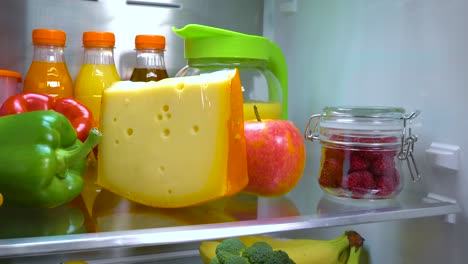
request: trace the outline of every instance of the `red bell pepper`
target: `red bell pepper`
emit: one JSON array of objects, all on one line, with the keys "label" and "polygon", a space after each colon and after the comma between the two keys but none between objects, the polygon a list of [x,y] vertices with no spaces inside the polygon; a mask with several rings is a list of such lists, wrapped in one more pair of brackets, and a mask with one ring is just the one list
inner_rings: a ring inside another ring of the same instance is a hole
[{"label": "red bell pepper", "polygon": [[84,142],[88,136],[89,132],[95,125],[94,119],[90,110],[82,103],[72,98],[55,98],[46,94],[28,92],[26,93],[22,93],[9,97],[0,108],[0,116],[22,113],[41,110],[53,110],[65,116],[71,123],[77,133],[77,138]]}]

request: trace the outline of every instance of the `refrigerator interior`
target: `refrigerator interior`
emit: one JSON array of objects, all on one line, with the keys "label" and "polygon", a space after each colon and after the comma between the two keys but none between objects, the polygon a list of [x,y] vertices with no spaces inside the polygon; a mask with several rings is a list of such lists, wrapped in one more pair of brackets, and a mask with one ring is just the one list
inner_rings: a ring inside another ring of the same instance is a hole
[{"label": "refrigerator interior", "polygon": [[[377,210],[377,217],[369,213],[369,220],[360,214],[345,215],[342,222],[338,217],[313,220],[304,226],[293,217],[291,230],[277,234],[273,229],[258,229],[277,236],[328,239],[335,237],[347,229],[354,229],[364,237],[367,251],[366,263],[462,263],[468,253],[463,250],[464,238],[468,238],[467,217],[466,213],[468,193],[463,190],[468,184],[463,153],[468,144],[463,137],[468,123],[464,120],[465,100],[468,94],[464,86],[467,82],[468,54],[465,49],[468,45],[465,29],[468,2],[459,0],[442,1],[402,0],[364,1],[312,0],[224,1],[208,0],[138,1],[112,0],[85,1],[71,0],[15,0],[4,0],[0,5],[0,20],[4,26],[0,30],[0,68],[15,70],[25,76],[32,56],[31,32],[34,28],[43,27],[62,29],[67,32],[67,47],[65,51],[68,66],[73,78],[77,75],[81,64],[82,48],[81,38],[83,30],[110,31],[116,34],[115,59],[122,80],[128,78],[134,63],[134,35],[139,34],[161,34],[166,36],[166,65],[171,76],[184,66],[183,41],[172,32],[171,26],[181,27],[190,23],[203,24],[251,34],[263,35],[275,41],[283,49],[289,69],[289,118],[302,132],[310,115],[320,113],[324,106],[351,105],[371,106],[375,105],[402,106],[409,112],[417,109],[422,111],[414,128],[419,137],[416,147],[416,161],[423,178],[419,183],[413,183],[407,177],[402,195],[432,193],[449,204],[456,202],[464,213],[455,214],[432,213],[438,216],[419,218],[431,214],[419,213],[417,206],[398,210],[395,215]],[[170,245],[116,248],[120,241],[115,241],[112,248],[100,251],[73,252],[80,248],[70,247],[68,253],[0,260],[6,263],[60,263],[65,260],[90,259],[89,263],[202,263],[198,256],[196,239],[175,243],[176,237]],[[314,214],[318,211],[326,212],[335,205],[327,203],[317,183],[320,155],[318,143],[307,141],[307,168],[300,183],[286,196],[302,215]],[[426,152],[434,142],[460,146],[458,170],[435,167],[428,161]],[[259,198],[257,216],[259,220],[271,218],[281,200]],[[227,230],[226,236],[233,235],[236,230]]]}]

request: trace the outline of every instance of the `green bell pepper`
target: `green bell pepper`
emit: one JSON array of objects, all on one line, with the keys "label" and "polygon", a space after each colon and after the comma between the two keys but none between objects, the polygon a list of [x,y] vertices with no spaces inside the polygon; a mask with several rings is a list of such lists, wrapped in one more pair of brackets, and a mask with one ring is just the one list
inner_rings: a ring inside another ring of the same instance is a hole
[{"label": "green bell pepper", "polygon": [[4,198],[4,205],[11,205],[24,207],[51,208],[67,203],[79,195],[83,187],[82,176],[86,168],[86,157],[99,142],[102,135],[96,128],[91,129],[87,140],[83,143],[77,139],[77,133],[68,119],[63,115],[51,110],[36,111],[0,117],[0,191]]}]

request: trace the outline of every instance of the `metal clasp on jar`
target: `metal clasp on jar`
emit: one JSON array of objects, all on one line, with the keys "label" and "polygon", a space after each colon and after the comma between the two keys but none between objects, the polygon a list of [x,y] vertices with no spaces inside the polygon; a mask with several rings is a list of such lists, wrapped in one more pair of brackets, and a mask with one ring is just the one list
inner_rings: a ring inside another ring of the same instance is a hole
[{"label": "metal clasp on jar", "polygon": [[[305,131],[304,134],[305,139],[313,141],[316,140],[320,140],[320,138],[318,130],[318,125],[320,118],[323,115],[319,114],[315,114],[311,116],[310,116],[306,125]],[[314,125],[312,129],[309,128],[311,123],[313,119],[317,119],[314,123]]]},{"label": "metal clasp on jar", "polygon": [[414,183],[420,180],[421,176],[418,169],[413,155],[415,142],[418,140],[417,135],[412,134],[411,128],[408,128],[408,135],[406,135],[407,126],[407,122],[417,117],[420,113],[420,111],[415,111],[408,115],[404,115],[402,118],[403,122],[403,126],[401,140],[401,144],[400,151],[398,155],[398,159],[402,160],[406,160],[409,172]]},{"label": "metal clasp on jar", "polygon": [[[407,165],[413,182],[418,182],[421,178],[421,176],[418,169],[413,155],[414,149],[414,145],[418,139],[416,134],[412,134],[411,128],[407,128],[407,123],[417,117],[421,112],[417,110],[408,115],[403,115],[401,118],[403,122],[403,126],[401,134],[401,139],[400,150],[398,154],[398,159],[407,161]],[[309,117],[304,133],[305,139],[313,141],[320,141],[320,134],[318,129],[320,120],[323,114],[314,114]],[[310,128],[312,123],[314,127]],[[408,134],[405,132],[408,131]],[[313,122],[315,118],[316,120]]]}]

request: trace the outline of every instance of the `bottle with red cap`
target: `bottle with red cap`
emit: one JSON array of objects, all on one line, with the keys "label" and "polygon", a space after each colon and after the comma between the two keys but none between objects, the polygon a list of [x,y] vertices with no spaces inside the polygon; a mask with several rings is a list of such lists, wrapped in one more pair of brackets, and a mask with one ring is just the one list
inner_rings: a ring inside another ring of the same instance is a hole
[{"label": "bottle with red cap", "polygon": [[66,34],[64,31],[51,29],[34,29],[32,33],[33,49],[33,60],[25,77],[22,91],[27,92],[36,92],[43,93],[58,97],[73,97],[73,82],[68,70],[68,68],[65,60],[64,49],[66,41]]},{"label": "bottle with red cap", "polygon": [[89,31],[83,33],[84,58],[80,71],[75,81],[75,88],[74,97],[88,107],[92,112],[97,124],[99,124],[99,119],[101,99],[102,92],[109,87],[115,82],[120,81],[119,75],[115,65],[114,57],[115,35],[110,32],[101,32]]},{"label": "bottle with red cap", "polygon": [[154,81],[158,81],[162,79],[168,78],[168,74],[165,65],[164,57],[165,41],[165,37],[160,35],[137,35],[135,38],[135,43],[137,64],[131,76],[130,80],[136,82],[138,81],[143,82]]}]

